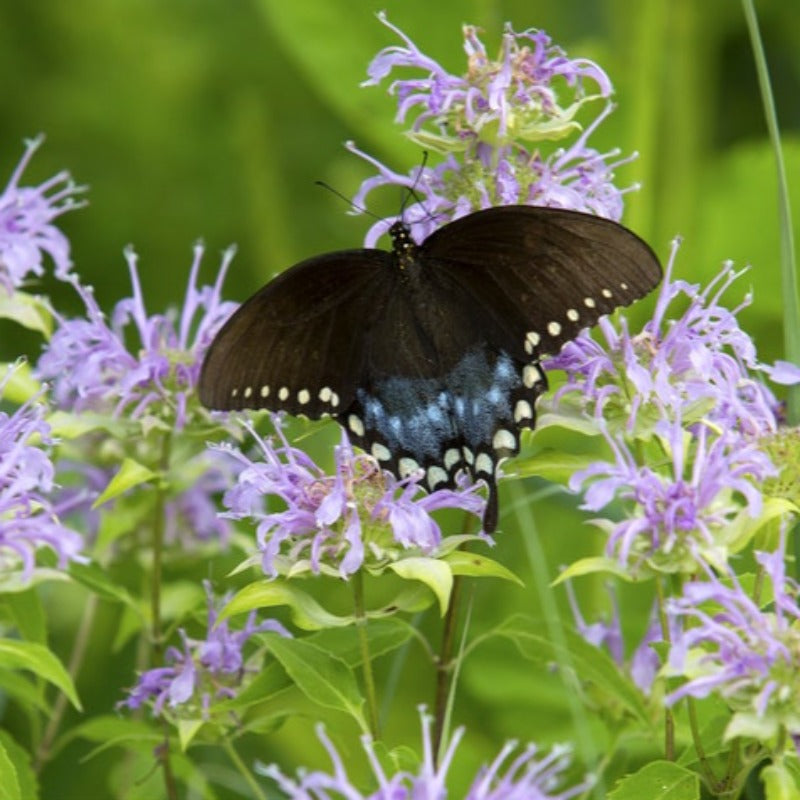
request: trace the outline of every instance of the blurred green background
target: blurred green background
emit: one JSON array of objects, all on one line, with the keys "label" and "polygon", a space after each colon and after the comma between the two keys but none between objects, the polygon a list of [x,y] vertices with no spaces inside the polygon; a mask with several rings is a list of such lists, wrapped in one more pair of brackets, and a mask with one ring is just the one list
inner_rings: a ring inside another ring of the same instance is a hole
[{"label": "blurred green background", "polygon": [[[193,240],[203,237],[212,255],[234,241],[240,249],[228,284],[229,296],[241,300],[277,271],[311,253],[359,244],[369,222],[348,216],[344,204],[312,183],[321,178],[348,195],[370,174],[368,167],[341,147],[349,138],[402,172],[419,163],[420,155],[392,123],[394,105],[383,87],[358,89],[372,55],[397,39],[374,18],[375,11],[385,6],[391,20],[409,33],[422,49],[456,72],[463,69],[460,26],[465,21],[482,26],[489,53],[495,52],[505,19],[517,28],[542,27],[571,55],[597,59],[615,83],[618,108],[592,141],[598,148],[640,152],[639,160],[620,169],[619,185],[642,183],[642,190],[629,195],[625,221],[664,254],[675,233],[686,239],[678,269],[691,277],[710,274],[724,258],[752,264],[757,305],[749,315],[766,357],[780,355],[776,330],[778,255],[775,178],[741,5],[733,0],[494,0],[364,2],[360,0],[166,0],[82,0],[78,3],[38,0],[34,3],[0,3],[0,180],[9,174],[22,152],[22,138],[44,132],[48,137],[25,179],[36,182],[65,167],[90,188],[90,207],[62,218],[78,269],[106,306],[128,292],[122,247],[132,242],[139,251],[151,310],[181,299]],[[766,44],[791,179],[800,167],[800,3],[760,0],[756,4]]]},{"label": "blurred green background", "polygon": [[[348,138],[403,173],[420,162],[420,154],[392,123],[394,103],[383,87],[359,89],[368,62],[381,47],[398,42],[374,17],[381,7],[424,51],[455,72],[463,71],[461,23],[480,25],[490,54],[496,51],[504,22],[545,29],[569,56],[595,59],[615,84],[618,109],[590,142],[601,150],[639,151],[639,159],[619,169],[619,185],[642,184],[642,190],[628,194],[625,220],[665,258],[673,235],[685,237],[676,273],[693,281],[707,279],[729,258],[753,270],[732,289],[731,306],[752,286],[756,302],[742,317],[767,361],[782,356],[776,175],[741,7],[735,0],[473,0],[364,2],[360,0],[47,0],[19,4],[7,0],[0,7],[0,184],[22,156],[22,138],[43,132],[48,136],[22,183],[38,183],[64,167],[89,188],[90,206],[62,217],[60,224],[72,241],[75,266],[106,309],[130,291],[121,248],[131,242],[140,253],[145,295],[151,314],[183,298],[193,242],[201,236],[208,246],[204,277],[215,275],[218,251],[235,242],[239,250],[227,283],[227,297],[242,300],[288,264],[322,251],[359,245],[370,221],[347,215],[346,204],[313,184],[320,178],[350,196],[371,170],[341,146]],[[465,750],[491,759],[504,738],[536,739],[544,743],[570,738],[570,723],[556,677],[529,678],[510,646],[497,643],[466,664],[456,718],[471,727]],[[777,102],[794,209],[800,206],[800,2],[761,0],[756,3]],[[495,558],[516,566],[529,587],[524,590],[480,582],[474,594],[476,631],[518,610],[536,614],[539,601],[521,537],[499,535]],[[593,551],[597,544],[571,500],[559,495],[537,514],[550,580],[560,565]],[[268,738],[250,754],[287,764],[326,762],[304,723],[295,720],[280,735]],[[417,671],[427,694],[430,674],[419,651],[410,652],[400,693],[410,704],[387,732],[394,741],[416,741]],[[106,712],[119,697],[120,676],[100,646],[83,690]],[[85,765],[82,780],[69,759],[56,761],[44,781],[61,797],[82,796],[88,774],[102,771],[103,756]],[[503,487],[503,506],[510,529],[515,507],[526,508],[537,483]],[[39,344],[3,327],[2,353],[8,357]],[[61,305],[79,307],[52,280],[44,283]],[[633,628],[641,633],[649,603],[636,601]],[[586,596],[599,608],[606,606],[600,581]],[[378,213],[397,211],[397,196],[383,198]],[[112,613],[104,622],[113,631]]]}]

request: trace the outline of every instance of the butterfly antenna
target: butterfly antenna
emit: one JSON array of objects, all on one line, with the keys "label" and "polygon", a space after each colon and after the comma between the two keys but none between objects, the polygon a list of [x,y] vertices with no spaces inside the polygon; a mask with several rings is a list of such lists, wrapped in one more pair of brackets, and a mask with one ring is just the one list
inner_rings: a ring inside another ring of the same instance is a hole
[{"label": "butterfly antenna", "polygon": [[409,198],[413,198],[416,202],[425,212],[429,219],[434,220],[435,216],[426,206],[422,197],[417,193],[416,188],[420,181],[427,163],[429,154],[427,150],[423,150],[421,163],[414,180],[413,184],[407,189],[407,193],[401,203],[400,216],[402,219],[408,204]]},{"label": "butterfly antenna", "polygon": [[314,184],[326,189],[344,201],[352,208],[359,212],[372,217],[377,220],[382,220],[382,218],[365,208],[360,206],[352,201],[351,199],[339,191],[323,181],[317,179]]}]

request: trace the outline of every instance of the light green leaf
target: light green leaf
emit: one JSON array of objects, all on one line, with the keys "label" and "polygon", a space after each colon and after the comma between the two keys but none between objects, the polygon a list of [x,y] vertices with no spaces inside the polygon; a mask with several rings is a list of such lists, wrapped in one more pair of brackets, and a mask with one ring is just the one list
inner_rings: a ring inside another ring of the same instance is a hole
[{"label": "light green leaf", "polygon": [[697,800],[701,797],[699,778],[697,774],[672,762],[664,761],[655,761],[648,764],[637,772],[622,778],[608,794],[609,800],[687,800]]},{"label": "light green leaf", "polygon": [[350,625],[355,619],[351,616],[337,616],[328,612],[310,595],[283,581],[277,579],[271,581],[265,580],[249,584],[239,591],[221,611],[220,620],[238,614],[261,608],[284,605],[289,607],[293,621],[297,626],[305,630],[315,630]]},{"label": "light green leaf", "polygon": [[159,730],[155,723],[141,720],[136,720],[125,717],[108,715],[95,717],[69,731],[68,738],[81,738],[98,744],[98,746],[82,757],[87,760],[104,751],[117,746],[127,751],[131,750],[146,753],[152,757],[153,748],[164,740],[163,730]]},{"label": "light green leaf", "polygon": [[109,416],[87,411],[79,413],[73,413],[59,410],[54,412],[47,417],[47,421],[51,428],[53,435],[59,438],[70,440],[93,431],[101,430],[123,439],[130,433],[130,426],[126,420],[113,418]]},{"label": "light green leaf", "polygon": [[201,719],[196,719],[192,720],[180,719],[177,724],[178,733],[181,749],[185,752],[188,748],[192,740],[205,722]]},{"label": "light green leaf", "polygon": [[784,763],[774,763],[762,768],[759,776],[765,788],[765,800],[800,800],[800,790],[791,773]]},{"label": "light green leaf", "polygon": [[131,458],[125,458],[116,474],[93,504],[92,508],[94,509],[132,488],[158,478],[157,474],[145,466]]},{"label": "light green leaf", "polygon": [[31,588],[25,591],[10,593],[2,596],[2,602],[7,606],[21,637],[25,640],[45,644],[47,639],[47,630],[46,619],[40,595],[35,589]]},{"label": "light green leaf", "polygon": [[555,586],[567,580],[586,575],[598,573],[608,573],[628,582],[632,581],[632,577],[616,559],[598,556],[579,559],[562,571],[551,585]]},{"label": "light green leaf", "polygon": [[761,512],[757,518],[752,518],[744,508],[729,527],[728,536],[729,548],[732,553],[740,552],[756,535],[773,521],[792,514],[796,515],[800,511],[794,503],[784,498],[778,497],[769,497],[764,500]]},{"label": "light green leaf", "polygon": [[97,564],[93,562],[86,564],[72,562],[69,567],[69,575],[77,582],[86,587],[101,598],[109,601],[122,603],[137,611],[138,606],[127,590],[116,582]]},{"label": "light green leaf", "polygon": [[22,800],[22,796],[16,768],[4,746],[0,742],[0,800]]},{"label": "light green leaf", "polygon": [[349,713],[356,720],[363,730],[368,729],[362,711],[363,701],[354,674],[344,662],[304,640],[284,637],[278,634],[267,633],[262,636],[267,644],[268,650],[286,671],[301,691],[310,699],[320,705]]},{"label": "light green leaf", "polygon": [[[16,777],[20,790],[20,795],[23,800],[32,800],[39,797],[38,781],[31,762],[31,754],[24,748],[6,731],[0,729],[0,745],[5,751],[5,757],[11,761],[16,772]],[[5,771],[0,768],[0,798],[6,797],[2,793],[5,782]]]},{"label": "light green leaf", "polygon": [[[401,646],[416,634],[415,628],[402,619],[395,617],[386,617],[378,619],[368,619],[367,628],[370,656],[375,658],[392,651]],[[351,667],[362,664],[362,654],[355,626],[345,628],[331,628],[316,632],[305,640],[343,660]]]},{"label": "light green leaf", "polygon": [[583,413],[568,416],[564,414],[555,412],[546,412],[538,415],[536,422],[536,431],[542,431],[548,427],[560,427],[570,431],[591,437],[599,436],[601,432],[594,421]]},{"label": "light green leaf", "polygon": [[8,376],[2,395],[3,399],[14,403],[21,404],[27,401],[41,390],[41,383],[33,378],[30,363],[21,359],[14,363],[0,363],[0,377]]},{"label": "light green leaf", "polygon": [[0,318],[8,319],[19,324],[27,329],[39,332],[48,340],[52,332],[52,317],[46,304],[42,298],[19,291],[10,294],[4,290],[0,292]]},{"label": "light green leaf", "polygon": [[446,613],[452,588],[453,578],[453,572],[449,564],[442,560],[423,557],[411,557],[389,564],[390,569],[403,579],[420,581],[429,587],[437,597],[442,615]]},{"label": "light green leaf", "polygon": [[597,456],[588,454],[578,455],[552,449],[547,449],[526,458],[515,459],[514,470],[519,477],[537,476],[555,483],[566,485],[574,473],[585,468],[592,462],[597,460]]},{"label": "light green leaf", "polygon": [[58,687],[67,697],[76,709],[81,710],[81,705],[71,678],[61,663],[49,649],[37,643],[6,639],[0,639],[0,666],[10,669],[27,669]]},{"label": "light green leaf", "polygon": [[495,577],[514,582],[523,587],[524,583],[520,578],[499,562],[481,555],[464,551],[456,551],[441,559],[449,565],[453,575],[480,577]]},{"label": "light green leaf", "polygon": [[5,695],[16,699],[20,706],[32,709],[36,708],[45,714],[49,714],[50,708],[41,689],[41,684],[35,684],[33,678],[18,670],[0,668],[0,685]]}]

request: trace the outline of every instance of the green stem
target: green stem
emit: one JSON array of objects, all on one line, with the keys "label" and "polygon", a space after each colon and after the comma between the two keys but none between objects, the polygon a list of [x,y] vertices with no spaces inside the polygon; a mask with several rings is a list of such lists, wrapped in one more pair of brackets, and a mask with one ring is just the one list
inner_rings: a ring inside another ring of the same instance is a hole
[{"label": "green stem", "polygon": [[259,785],[251,771],[247,769],[245,764],[229,739],[225,738],[222,743],[225,751],[247,784],[251,791],[251,796],[259,800],[267,800],[267,796]]},{"label": "green stem", "polygon": [[[171,450],[171,433],[163,435],[158,469],[159,475],[155,489],[156,495],[153,514],[152,533],[152,551],[153,557],[151,582],[151,636],[153,652],[153,664],[162,665],[164,649],[160,602],[163,565],[165,523],[165,510],[167,490],[167,479]],[[170,733],[168,724],[165,719],[162,724],[164,735],[163,745],[159,754],[164,780],[166,795],[169,800],[178,800],[177,786],[170,762]]]},{"label": "green stem", "polygon": [[[671,709],[665,707],[664,726],[664,745],[665,759],[672,762],[675,758],[675,722],[673,713]],[[658,607],[658,611],[663,641],[668,644],[670,643],[670,636],[668,620],[667,616],[663,583],[661,579],[657,577],[656,584]]]},{"label": "green stem", "polygon": [[714,794],[718,794],[719,788],[723,783],[717,779],[709,763],[702,743],[694,698],[688,696],[687,703],[689,723],[693,742],[703,774],[709,787]]},{"label": "green stem", "polygon": [[167,432],[162,441],[162,446],[159,464],[159,478],[156,487],[156,498],[154,506],[152,530],[152,552],[153,556],[151,584],[151,635],[155,664],[160,667],[163,656],[163,634],[161,626],[161,617],[160,592],[162,580],[165,524],[166,489],[165,491],[166,474],[168,470],[171,450],[171,435]]},{"label": "green stem", "polygon": [[[74,683],[86,653],[92,628],[94,623],[98,600],[96,595],[90,595],[87,600],[76,636],[67,670]],[[67,707],[67,698],[65,694],[59,693],[55,701],[52,713],[46,727],[35,757],[35,771],[39,772],[49,758],[52,745]]]},{"label": "green stem", "polygon": [[[780,227],[784,346],[787,359],[795,363],[800,363],[800,308],[798,304],[798,291],[796,273],[796,257],[789,195],[777,116],[766,59],[753,0],[742,0],[744,14],[750,37],[764,110],[764,114],[775,159],[778,185],[778,202]],[[800,390],[795,386],[789,389],[787,397],[787,417],[790,425],[797,425],[800,420]]]},{"label": "green stem", "polygon": [[452,661],[455,638],[456,624],[461,593],[462,581],[459,576],[454,576],[451,594],[445,618],[440,651],[437,663],[436,685],[434,706],[433,749],[434,765],[438,764],[441,745],[446,725],[447,709],[452,677]]},{"label": "green stem", "polygon": [[354,598],[354,611],[362,663],[362,669],[368,709],[368,717],[371,735],[374,741],[380,740],[380,722],[378,710],[377,694],[375,684],[367,630],[367,621],[364,598],[363,571],[359,570],[353,576],[352,582]]}]

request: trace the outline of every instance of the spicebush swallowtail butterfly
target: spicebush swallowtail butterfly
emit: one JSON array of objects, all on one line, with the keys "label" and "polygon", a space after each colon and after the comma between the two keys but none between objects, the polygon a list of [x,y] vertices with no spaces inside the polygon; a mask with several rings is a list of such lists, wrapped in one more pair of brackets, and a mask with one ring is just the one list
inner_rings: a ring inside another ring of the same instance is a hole
[{"label": "spicebush swallowtail butterfly", "polygon": [[490,493],[482,527],[492,533],[498,518],[496,477],[498,462],[519,452],[521,429],[535,426],[535,401],[548,385],[539,361],[611,311],[643,297],[659,283],[662,273],[658,258],[645,242],[618,223],[576,211],[519,205],[477,211],[440,227],[419,246],[412,241],[408,226],[398,221],[390,228],[393,250],[357,249],[322,254],[305,260],[279,275],[244,303],[220,330],[206,354],[199,385],[201,403],[212,409],[268,408],[315,418],[330,415],[346,428],[352,440],[400,478],[423,470],[422,483],[431,490],[454,486],[459,470],[486,483]]}]

